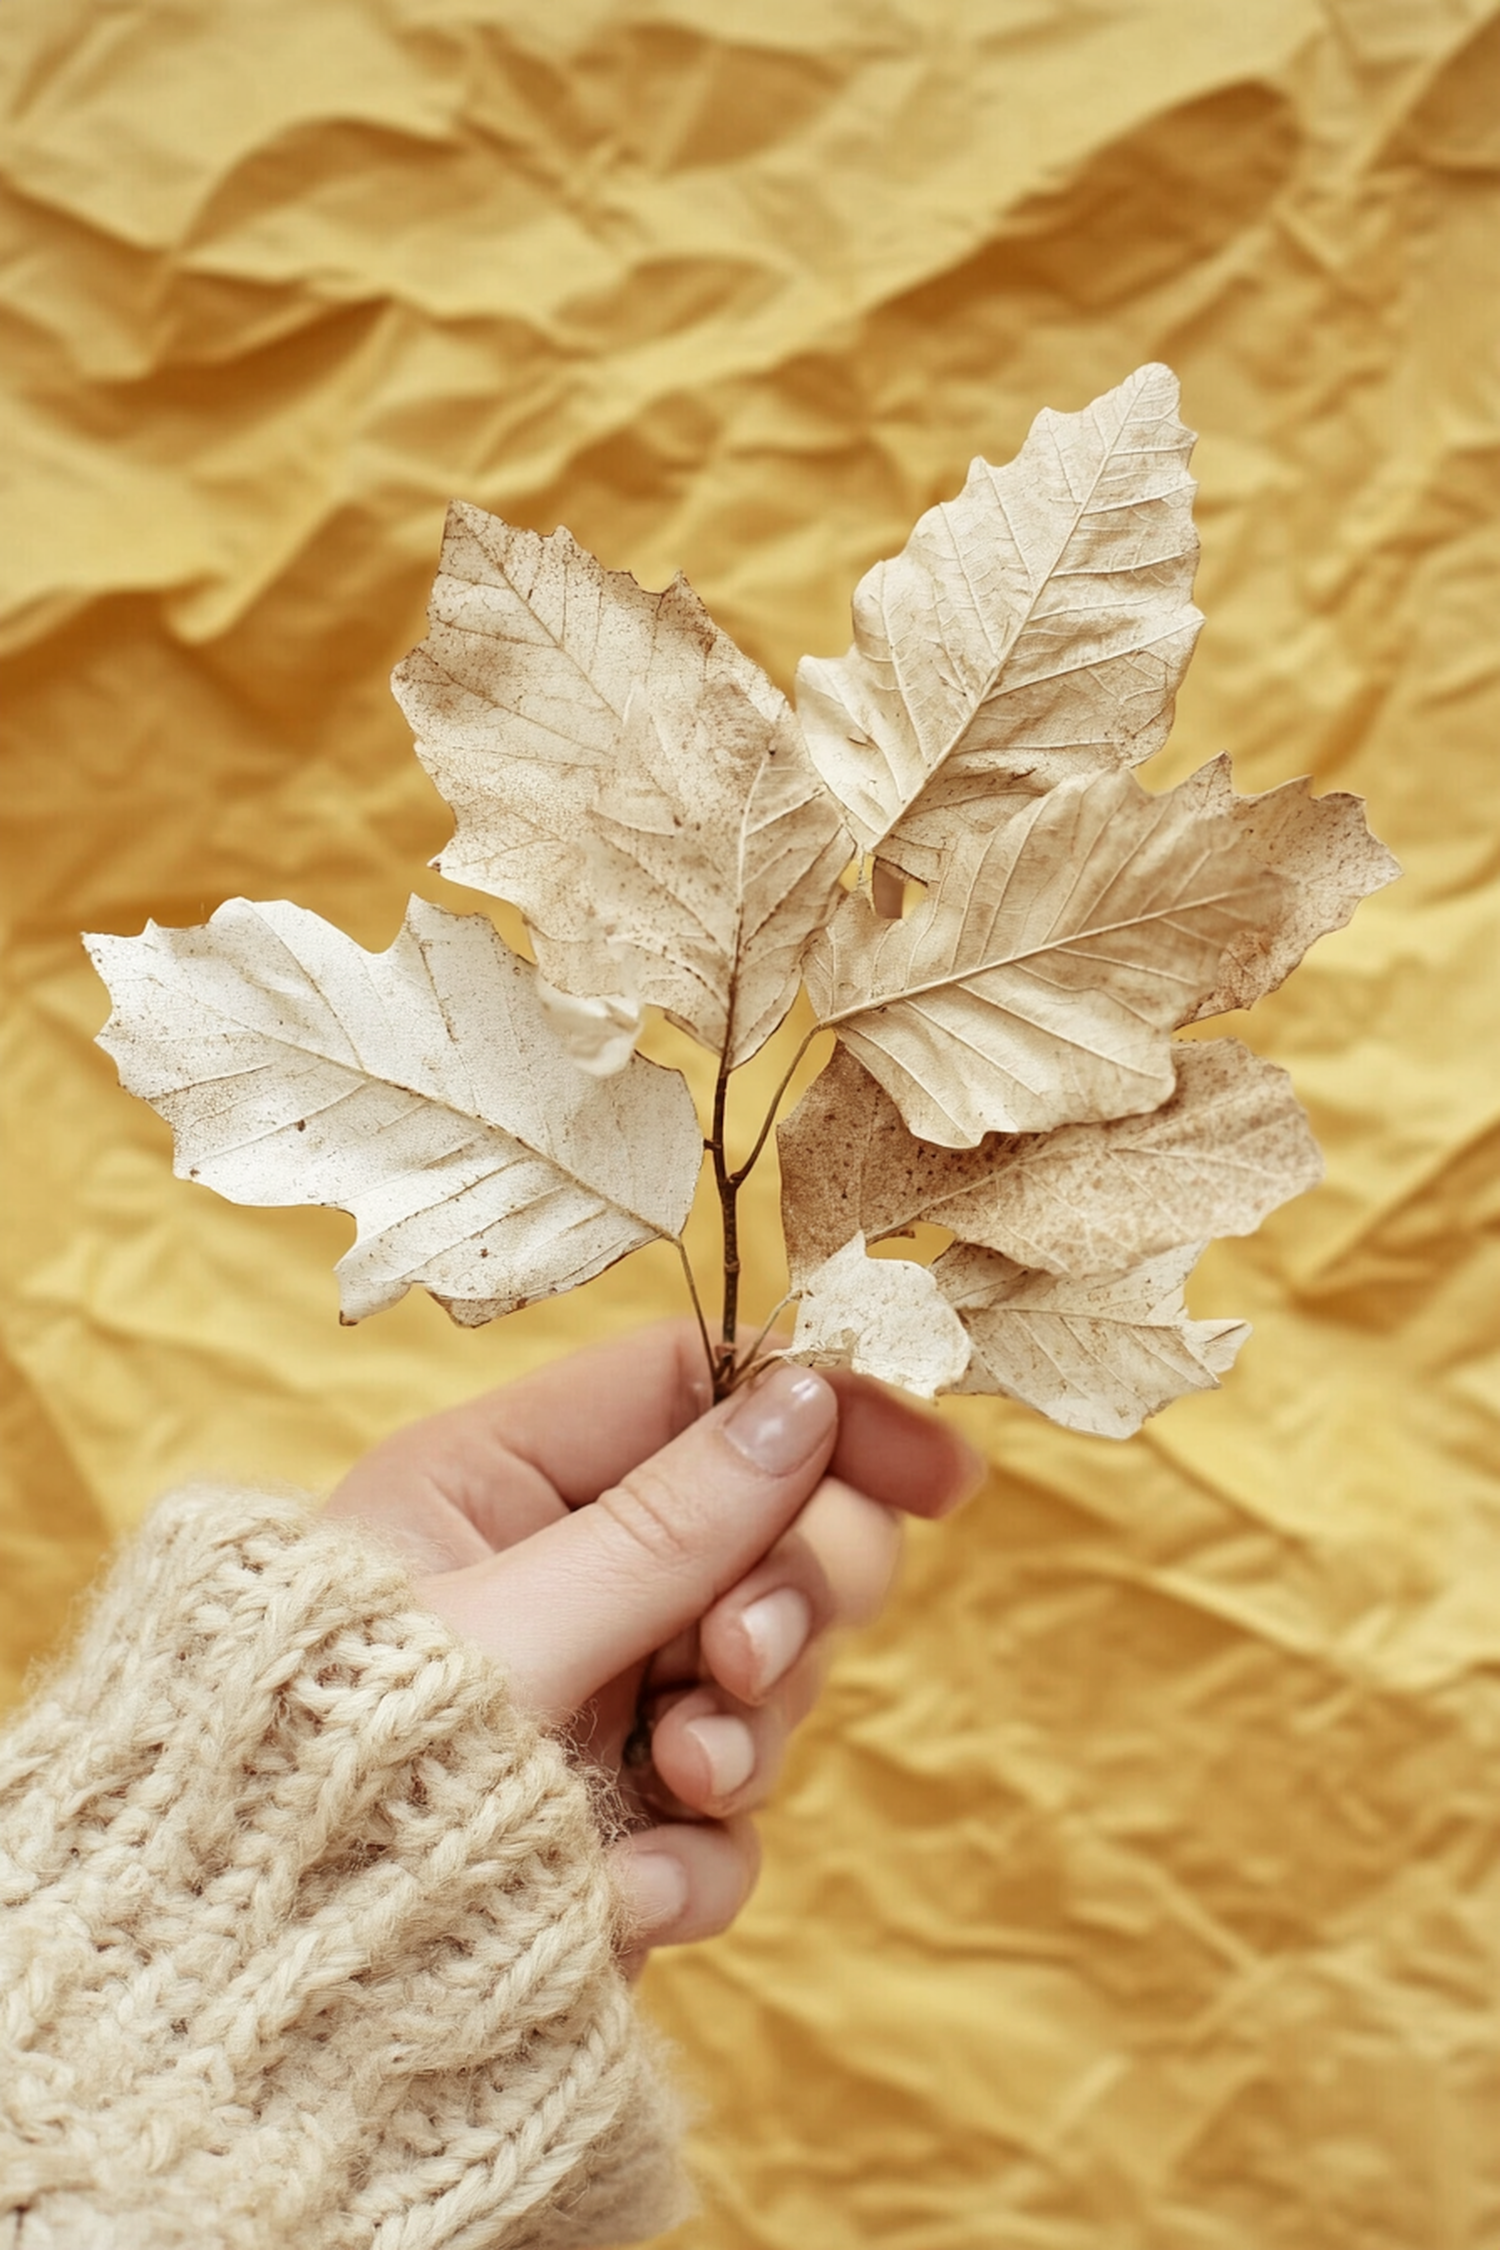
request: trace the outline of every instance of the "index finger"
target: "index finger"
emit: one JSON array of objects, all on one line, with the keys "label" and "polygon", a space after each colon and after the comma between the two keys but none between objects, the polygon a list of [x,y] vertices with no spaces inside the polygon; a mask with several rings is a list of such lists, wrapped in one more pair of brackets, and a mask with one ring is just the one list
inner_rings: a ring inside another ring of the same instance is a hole
[{"label": "index finger", "polygon": [[838,1396],[840,1412],[839,1434],[828,1473],[875,1501],[909,1515],[931,1518],[944,1516],[979,1489],[988,1474],[988,1463],[953,1427],[878,1382],[843,1370],[822,1370]]},{"label": "index finger", "polygon": [[[483,1433],[547,1478],[568,1508],[586,1505],[677,1436],[713,1404],[700,1334],[693,1323],[672,1321],[581,1351],[455,1411],[455,1416],[472,1416],[475,1440]],[[839,1431],[829,1472],[872,1499],[911,1515],[939,1517],[982,1482],[987,1465],[957,1431],[881,1384],[844,1370],[823,1370],[840,1401]]]},{"label": "index finger", "polygon": [[519,1499],[528,1498],[539,1525],[559,1501],[569,1511],[588,1504],[673,1440],[712,1404],[712,1387],[696,1323],[663,1322],[567,1355],[536,1371],[430,1418],[401,1436],[435,1466],[449,1500],[499,1547],[516,1537],[513,1519]]},{"label": "index finger", "polygon": [[[588,1504],[677,1437],[712,1404],[711,1385],[697,1324],[679,1321],[662,1323],[584,1349],[435,1417],[403,1437],[435,1465],[449,1500],[497,1546],[511,1543],[519,1488],[529,1488],[544,1521],[544,1493],[571,1510]],[[981,1480],[984,1465],[960,1436],[932,1416],[864,1377],[834,1370],[827,1375],[840,1399],[840,1427],[830,1472],[883,1504],[917,1516],[941,1516]],[[511,1510],[503,1524],[494,1515],[502,1500]]]}]

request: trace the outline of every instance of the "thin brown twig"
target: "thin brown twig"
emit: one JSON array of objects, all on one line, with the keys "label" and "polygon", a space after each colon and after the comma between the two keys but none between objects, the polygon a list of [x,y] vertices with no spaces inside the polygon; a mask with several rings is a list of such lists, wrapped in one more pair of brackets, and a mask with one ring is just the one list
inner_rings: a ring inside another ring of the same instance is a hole
[{"label": "thin brown twig", "polygon": [[789,1298],[776,1307],[743,1361],[736,1350],[739,1285],[742,1267],[738,1237],[738,1194],[764,1149],[793,1076],[821,1027],[814,1024],[803,1037],[774,1092],[749,1156],[735,1169],[729,1168],[726,1143],[727,1105],[732,1066],[734,1006],[731,998],[715,1083],[711,1126],[704,1145],[711,1156],[720,1206],[723,1253],[723,1290],[720,1340],[716,1349],[711,1344],[695,1288],[693,1294],[713,1378],[715,1400],[727,1397],[743,1381],[745,1367],[754,1367],[770,1326]]},{"label": "thin brown twig", "polygon": [[737,1223],[738,1179],[729,1171],[725,1143],[728,1084],[732,1071],[733,1004],[731,999],[716,1079],[709,1145],[720,1206],[723,1253],[723,1288],[720,1342],[713,1363],[715,1400],[727,1396],[734,1367],[740,1269]]},{"label": "thin brown twig", "polygon": [[680,1237],[674,1237],[674,1244],[681,1262],[704,1350],[711,1381],[716,1379],[717,1367],[716,1358],[692,1268],[685,1246]]},{"label": "thin brown twig", "polygon": [[731,1390],[738,1388],[774,1356],[769,1354],[763,1362],[759,1357],[761,1349],[777,1318],[787,1305],[794,1301],[794,1293],[788,1292],[773,1308],[756,1337],[747,1354],[738,1362],[731,1383]]},{"label": "thin brown twig", "polygon": [[798,1066],[823,1026],[814,1024],[804,1036],[775,1091],[755,1142],[748,1157],[731,1177],[736,1190],[745,1181],[757,1161],[774,1126],[779,1108]]}]

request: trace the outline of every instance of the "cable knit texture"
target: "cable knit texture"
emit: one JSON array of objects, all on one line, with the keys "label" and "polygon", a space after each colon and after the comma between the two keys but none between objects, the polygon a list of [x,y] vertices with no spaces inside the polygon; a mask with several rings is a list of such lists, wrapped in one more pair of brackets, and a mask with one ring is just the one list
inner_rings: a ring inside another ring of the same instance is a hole
[{"label": "cable knit texture", "polygon": [[0,1744],[0,2250],[272,2250],[569,2250],[640,2239],[682,2215],[674,2120],[613,1956],[615,1909],[586,1785],[559,1747],[516,1710],[502,1674],[417,1604],[401,1567],[351,1525],[320,1521],[287,1499],[199,1489],[164,1502],[106,1583],[72,1661],[50,1679]]}]

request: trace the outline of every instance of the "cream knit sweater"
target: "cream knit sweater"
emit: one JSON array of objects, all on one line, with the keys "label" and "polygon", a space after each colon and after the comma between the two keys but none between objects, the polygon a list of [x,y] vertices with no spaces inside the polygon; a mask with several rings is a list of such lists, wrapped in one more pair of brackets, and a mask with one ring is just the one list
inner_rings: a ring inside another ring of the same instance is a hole
[{"label": "cream knit sweater", "polygon": [[0,1741],[0,2250],[436,2250],[559,2250],[639,2240],[683,2213],[673,2120],[613,1956],[615,1910],[587,1787],[562,1750],[516,1711],[500,1672],[419,1607],[399,1566],[352,1526],[320,1521],[289,1500],[200,1489],[165,1502],[107,1580],[78,1648]]}]

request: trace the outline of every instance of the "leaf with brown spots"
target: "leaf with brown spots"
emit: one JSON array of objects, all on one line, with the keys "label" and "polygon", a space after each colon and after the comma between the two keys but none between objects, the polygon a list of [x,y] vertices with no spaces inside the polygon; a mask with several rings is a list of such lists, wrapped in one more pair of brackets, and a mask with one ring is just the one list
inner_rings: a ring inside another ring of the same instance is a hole
[{"label": "leaf with brown spots", "polygon": [[764,675],[715,625],[683,578],[652,594],[626,572],[606,570],[562,528],[548,538],[509,525],[473,506],[457,503],[449,511],[425,639],[395,669],[392,688],[414,731],[416,752],[456,816],[456,834],[436,861],[444,875],[517,905],[534,925],[559,938],[590,936],[594,912],[588,884],[587,817],[601,780],[616,764],[632,701],[650,708],[666,694],[688,710],[715,680],[734,684],[774,722],[783,699]]},{"label": "leaf with brown spots", "polygon": [[887,1089],[911,1131],[946,1147],[973,1148],[988,1131],[1022,1132],[1152,1110],[1171,1095],[1175,1082],[1171,1033],[1214,986],[1226,946],[1278,913],[1278,880],[1241,842],[1229,817],[1205,812],[1172,792],[1149,797],[1128,772],[1062,782],[1047,795],[1028,800],[990,835],[960,831],[937,882],[902,921],[883,921],[861,895],[849,898],[809,951],[804,972],[815,1012]]},{"label": "leaf with brown spots", "polygon": [[1251,853],[1282,879],[1275,912],[1262,927],[1237,934],[1224,951],[1217,985],[1196,1008],[1192,1021],[1248,1006],[1280,986],[1314,941],[1348,924],[1360,900],[1400,878],[1400,864],[1367,827],[1362,799],[1343,791],[1312,797],[1310,778],[1305,776],[1258,795],[1239,796],[1233,790],[1227,754],[1200,768],[1174,794],[1210,813],[1227,814]]},{"label": "leaf with brown spots", "polygon": [[889,1096],[849,1053],[841,1049],[778,1131],[788,1263],[794,1286],[858,1231],[874,1242],[924,1221],[949,1230],[959,1241],[987,1246],[1026,1266],[1060,1274],[1112,1276],[1177,1245],[1252,1232],[1273,1208],[1316,1184],[1323,1172],[1319,1152],[1286,1073],[1233,1040],[1186,1043],[1175,1049],[1176,1088],[1155,1112],[1028,1135],[989,1135],[975,1150],[945,1150],[909,1134]]},{"label": "leaf with brown spots", "polygon": [[1029,1272],[990,1250],[961,1245],[945,1253],[931,1269],[932,1278],[968,1333],[973,1352],[962,1388],[967,1392],[999,1392],[1032,1407],[1068,1430],[1117,1439],[1133,1435],[1147,1417],[1189,1392],[1215,1388],[1251,1331],[1238,1320],[1194,1321],[1183,1304],[1182,1285],[1202,1249],[1188,1244],[1111,1279],[1079,1279]]},{"label": "leaf with brown spots", "polygon": [[731,681],[716,680],[687,700],[670,693],[631,704],[615,769],[602,778],[585,825],[592,934],[568,943],[533,930],[539,958],[550,979],[572,994],[598,994],[627,989],[637,1000],[652,1003],[735,1068],[755,1054],[796,1000],[805,945],[832,913],[851,848],[837,808],[812,769],[789,707],[781,702],[771,718]]},{"label": "leaf with brown spots", "polygon": [[784,696],[709,618],[685,579],[654,595],[627,573],[606,571],[562,530],[544,539],[469,507],[451,510],[426,640],[397,668],[392,685],[416,733],[418,753],[457,816],[456,834],[437,862],[445,874],[510,901],[525,913],[545,976],[565,994],[656,1005],[736,1068],[756,1051],[794,1002],[805,942],[828,919],[851,848],[838,807],[817,776]]}]

